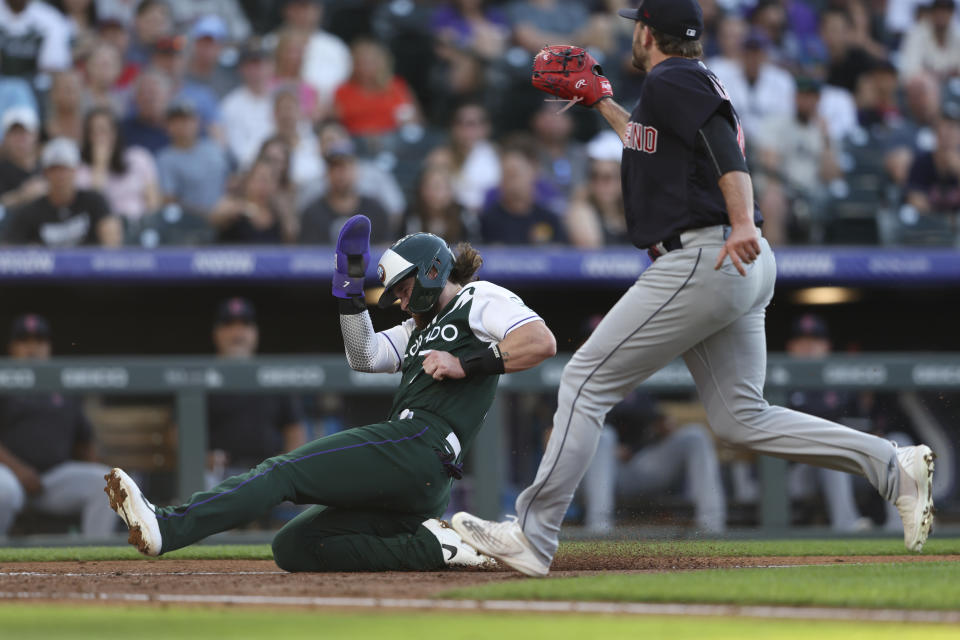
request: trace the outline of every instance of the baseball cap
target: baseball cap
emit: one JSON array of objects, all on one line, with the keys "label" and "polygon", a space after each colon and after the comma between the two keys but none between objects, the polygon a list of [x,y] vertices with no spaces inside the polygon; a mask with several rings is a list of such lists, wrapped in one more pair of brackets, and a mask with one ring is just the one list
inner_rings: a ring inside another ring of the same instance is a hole
[{"label": "baseball cap", "polygon": [[636,9],[631,8],[618,10],[618,14],[623,17],[642,22],[660,32],[687,40],[698,40],[704,29],[702,10],[697,0],[641,0]]},{"label": "baseball cap", "polygon": [[213,14],[208,14],[198,19],[194,24],[191,30],[191,35],[194,40],[205,38],[210,38],[217,41],[222,41],[226,39],[228,34],[226,25],[220,16]]},{"label": "baseball cap", "polygon": [[335,141],[324,151],[324,157],[327,162],[343,159],[354,158],[356,154],[355,144],[349,138]]},{"label": "baseball cap", "polygon": [[244,46],[241,50],[240,55],[240,62],[242,63],[250,61],[260,61],[270,57],[270,51],[259,42],[253,41]]},{"label": "baseball cap", "polygon": [[80,154],[77,145],[73,140],[63,137],[58,137],[48,142],[44,147],[41,156],[41,165],[44,169],[57,166],[63,167],[74,168],[78,167],[80,163]]},{"label": "baseball cap", "polygon": [[218,325],[239,321],[249,324],[256,324],[256,313],[254,308],[250,301],[241,297],[235,297],[225,300],[219,305],[215,319],[215,324]]},{"label": "baseball cap", "polygon": [[25,106],[13,106],[3,112],[2,121],[2,131],[5,132],[14,125],[18,125],[31,132],[37,132],[39,125],[39,119],[36,113],[31,107]]},{"label": "baseball cap", "polygon": [[956,8],[956,4],[955,0],[933,0],[928,4],[929,8],[934,9],[939,8],[954,9]]},{"label": "baseball cap", "polygon": [[169,104],[166,113],[166,118],[171,118],[181,116],[195,116],[197,112],[196,108],[192,101],[181,98],[173,101]]},{"label": "baseball cap", "polygon": [[12,324],[10,340],[13,341],[35,338],[45,340],[50,340],[50,329],[49,324],[45,318],[36,314],[29,313],[16,317]]},{"label": "baseball cap", "polygon": [[821,90],[821,82],[812,76],[802,75],[801,76],[797,76],[795,80],[797,93],[819,93]]},{"label": "baseball cap", "polygon": [[829,339],[829,332],[827,326],[823,319],[819,316],[811,313],[808,313],[801,316],[794,321],[791,331],[791,337],[811,337]]}]

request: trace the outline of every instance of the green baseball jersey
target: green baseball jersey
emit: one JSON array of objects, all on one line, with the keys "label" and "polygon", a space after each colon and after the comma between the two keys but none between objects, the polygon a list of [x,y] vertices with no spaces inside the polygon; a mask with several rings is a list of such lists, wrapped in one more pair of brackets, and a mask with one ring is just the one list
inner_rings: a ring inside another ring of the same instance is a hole
[{"label": "green baseball jersey", "polygon": [[523,325],[540,319],[538,315],[527,307],[519,297],[503,287],[484,281],[477,281],[464,286],[425,328],[417,330],[413,318],[383,333],[395,348],[406,338],[406,345],[401,357],[402,378],[391,409],[391,417],[395,418],[405,410],[421,410],[436,415],[448,423],[457,435],[465,452],[473,441],[493,400],[499,376],[478,376],[457,380],[436,380],[424,372],[422,366],[425,351],[446,351],[458,357],[486,348],[500,341],[511,331]]}]

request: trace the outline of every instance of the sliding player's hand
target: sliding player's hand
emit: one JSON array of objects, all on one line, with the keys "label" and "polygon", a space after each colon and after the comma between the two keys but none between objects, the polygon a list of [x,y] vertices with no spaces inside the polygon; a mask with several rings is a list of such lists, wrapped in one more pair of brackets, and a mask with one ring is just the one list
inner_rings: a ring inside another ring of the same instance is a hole
[{"label": "sliding player's hand", "polygon": [[466,377],[458,358],[445,351],[430,350],[426,350],[420,353],[425,356],[423,363],[423,371],[437,380],[452,379],[461,379]]}]

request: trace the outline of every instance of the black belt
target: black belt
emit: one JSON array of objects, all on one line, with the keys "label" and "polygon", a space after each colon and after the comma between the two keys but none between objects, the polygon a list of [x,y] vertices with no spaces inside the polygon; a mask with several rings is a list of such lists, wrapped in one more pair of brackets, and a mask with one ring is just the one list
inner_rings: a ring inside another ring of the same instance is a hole
[{"label": "black belt", "polygon": [[648,248],[647,252],[652,261],[668,252],[683,248],[680,234],[675,235],[667,238]]}]

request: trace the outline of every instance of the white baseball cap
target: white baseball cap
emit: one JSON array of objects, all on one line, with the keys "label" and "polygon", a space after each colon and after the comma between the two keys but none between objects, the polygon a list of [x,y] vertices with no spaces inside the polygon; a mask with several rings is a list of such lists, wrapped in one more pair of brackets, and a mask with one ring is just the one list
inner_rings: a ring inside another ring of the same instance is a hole
[{"label": "white baseball cap", "polygon": [[19,125],[32,133],[36,133],[39,127],[39,119],[35,111],[30,106],[12,106],[3,112],[2,121],[2,132],[4,133],[10,129],[13,125]]},{"label": "white baseball cap", "polygon": [[73,140],[63,137],[59,137],[50,141],[44,146],[41,157],[41,164],[44,169],[56,166],[75,168],[79,166],[80,162],[80,154],[77,145]]}]

